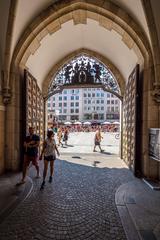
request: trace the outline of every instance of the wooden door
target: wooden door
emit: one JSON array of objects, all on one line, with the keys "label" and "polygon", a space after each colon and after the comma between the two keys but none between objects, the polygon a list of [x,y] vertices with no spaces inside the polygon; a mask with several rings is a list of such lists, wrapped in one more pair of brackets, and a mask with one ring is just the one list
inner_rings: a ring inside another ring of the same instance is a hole
[{"label": "wooden door", "polygon": [[35,129],[35,133],[39,135],[41,140],[42,141],[43,141],[44,135],[44,101],[41,90],[40,89],[37,83],[37,80],[26,70],[25,69],[24,76],[24,113],[23,115],[25,120],[24,123],[24,135],[26,135],[28,131],[28,127],[32,125]]},{"label": "wooden door", "polygon": [[140,153],[139,155],[141,142],[140,139],[140,129],[141,121],[140,123],[141,109],[140,94],[139,73],[139,65],[137,65],[133,70],[128,79],[128,81],[126,85],[124,97],[123,102],[123,158],[124,160],[127,164],[133,171],[135,175],[136,175],[139,170],[140,164],[136,162],[140,161]]}]

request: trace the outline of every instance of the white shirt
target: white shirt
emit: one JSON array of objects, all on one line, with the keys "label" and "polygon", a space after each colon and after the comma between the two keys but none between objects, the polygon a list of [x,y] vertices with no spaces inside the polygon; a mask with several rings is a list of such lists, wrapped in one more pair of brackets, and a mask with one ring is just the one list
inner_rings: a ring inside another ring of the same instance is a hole
[{"label": "white shirt", "polygon": [[44,152],[44,156],[47,156],[45,157],[53,155],[53,156],[57,155],[55,154],[55,150],[56,144],[55,139],[54,139],[50,141],[51,140],[47,139],[45,140],[46,144],[45,151]]}]

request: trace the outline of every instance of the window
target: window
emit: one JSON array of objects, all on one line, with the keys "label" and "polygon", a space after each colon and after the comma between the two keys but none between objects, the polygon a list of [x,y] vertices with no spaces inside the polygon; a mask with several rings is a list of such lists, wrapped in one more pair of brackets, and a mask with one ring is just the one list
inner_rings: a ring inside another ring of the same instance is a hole
[{"label": "window", "polygon": [[79,109],[75,109],[75,113],[79,113]]},{"label": "window", "polygon": [[84,100],[84,104],[87,104],[87,100]]},{"label": "window", "polygon": [[91,104],[91,100],[88,100],[88,104]]},{"label": "window", "polygon": [[79,102],[76,102],[75,105],[77,107],[79,107]]},{"label": "window", "polygon": [[59,96],[59,101],[62,101],[62,96]]},{"label": "window", "polygon": [[107,104],[110,104],[110,100],[107,100]]},{"label": "window", "polygon": [[85,120],[89,120],[92,119],[92,114],[90,114],[86,113],[85,115],[84,113],[84,118]]},{"label": "window", "polygon": [[50,103],[48,103],[47,106],[50,107]]},{"label": "window", "polygon": [[111,100],[111,104],[114,104],[114,100]]},{"label": "window", "polygon": [[85,112],[87,109],[86,105],[84,108]]},{"label": "window", "polygon": [[88,93],[88,97],[90,98],[91,97],[91,93]]},{"label": "window", "polygon": [[116,112],[119,112],[119,107],[116,106],[115,109]]},{"label": "window", "polygon": [[99,114],[99,119],[102,120],[104,119],[104,114]]},{"label": "window", "polygon": [[115,100],[115,104],[118,104],[118,100]]},{"label": "window", "polygon": [[52,103],[52,107],[55,107],[55,103]]},{"label": "window", "polygon": [[70,112],[73,113],[74,113],[74,109],[70,109]]},{"label": "window", "polygon": [[104,104],[104,100],[101,100],[101,104]]},{"label": "window", "polygon": [[108,93],[107,96],[109,99],[111,94],[109,93]]},{"label": "window", "polygon": [[74,102],[71,102],[70,106],[73,107],[74,107]]},{"label": "window", "polygon": [[100,110],[100,107],[98,106],[97,105],[96,110]]},{"label": "window", "polygon": [[63,104],[64,107],[67,107],[67,103],[65,101]]},{"label": "window", "polygon": [[63,94],[67,94],[67,90],[65,90],[64,89]]},{"label": "window", "polygon": [[70,91],[72,95],[73,93],[74,95],[74,89],[73,89]]},{"label": "window", "polygon": [[59,107],[62,107],[62,103],[59,103]]},{"label": "window", "polygon": [[89,112],[91,109],[90,105],[88,108]]},{"label": "window", "polygon": [[111,107],[111,112],[114,112],[114,107]]},{"label": "window", "polygon": [[96,93],[96,96],[99,97],[100,97],[100,93]]},{"label": "window", "polygon": [[101,93],[101,97],[104,97],[104,93]]},{"label": "window", "polygon": [[66,117],[68,117],[64,115],[60,115],[59,118],[59,120],[63,120],[62,121],[66,120]]},{"label": "window", "polygon": [[98,100],[96,102],[98,105],[100,101]]},{"label": "window", "polygon": [[76,96],[76,100],[79,100],[79,96]]},{"label": "window", "polygon": [[64,96],[63,99],[65,101],[67,101],[67,96]]},{"label": "window", "polygon": [[67,113],[67,109],[63,109],[63,113]]},{"label": "window", "polygon": [[103,105],[101,108],[102,112],[104,109]]},{"label": "window", "polygon": [[107,112],[110,112],[110,107],[107,107]]},{"label": "window", "polygon": [[71,100],[74,100],[74,96],[71,96]]},{"label": "window", "polygon": [[53,97],[53,101],[55,101],[55,97]]},{"label": "window", "polygon": [[75,94],[78,94],[79,93],[79,89],[76,89],[75,92]]},{"label": "window", "polygon": [[87,97],[87,95],[88,94],[84,93],[84,97]]},{"label": "window", "polygon": [[77,115],[73,115],[69,118],[72,120],[79,120],[79,116]]},{"label": "window", "polygon": [[92,97],[95,97],[95,93],[92,93]]}]

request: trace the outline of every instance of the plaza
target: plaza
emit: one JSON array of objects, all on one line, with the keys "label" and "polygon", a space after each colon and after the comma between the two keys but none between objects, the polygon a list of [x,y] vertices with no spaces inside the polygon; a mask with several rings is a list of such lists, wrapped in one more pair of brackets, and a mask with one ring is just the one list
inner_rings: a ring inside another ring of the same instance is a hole
[{"label": "plaza", "polygon": [[[69,137],[68,142],[66,147],[64,143],[64,146],[59,150],[63,153],[93,153],[94,141],[95,132],[77,132],[71,133],[73,132],[69,133]],[[102,133],[102,136],[103,138],[101,142],[102,149],[104,150],[104,154],[113,155],[119,156],[120,146],[120,139],[116,139],[115,136],[118,133]],[[96,148],[97,152],[99,152],[100,151],[98,147]]]}]

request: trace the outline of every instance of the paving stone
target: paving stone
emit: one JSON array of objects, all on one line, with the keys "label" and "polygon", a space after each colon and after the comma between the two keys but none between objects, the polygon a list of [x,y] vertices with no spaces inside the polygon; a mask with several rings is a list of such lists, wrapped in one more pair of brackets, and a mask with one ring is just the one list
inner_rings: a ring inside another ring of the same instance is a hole
[{"label": "paving stone", "polygon": [[[125,240],[126,238],[117,209],[115,202],[115,193],[121,184],[131,181],[133,178],[131,172],[123,167],[115,169],[107,167],[108,162],[105,167],[101,168],[88,166],[81,163],[81,159],[74,159],[75,162],[70,162],[72,158],[68,155],[66,158],[63,154],[63,159],[55,161],[55,170],[52,184],[46,182],[46,185],[43,191],[39,191],[42,179],[34,179],[35,172],[33,168],[30,172],[30,176],[33,180],[33,189],[29,197],[22,203],[15,210],[0,226],[1,240],[24,240],[33,239],[42,240],[57,239],[61,240],[65,239],[76,240],[95,240],[116,239]],[[91,162],[95,155],[85,156],[85,161]],[[102,162],[107,160],[103,157]]]}]

